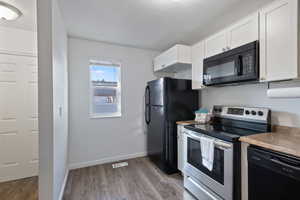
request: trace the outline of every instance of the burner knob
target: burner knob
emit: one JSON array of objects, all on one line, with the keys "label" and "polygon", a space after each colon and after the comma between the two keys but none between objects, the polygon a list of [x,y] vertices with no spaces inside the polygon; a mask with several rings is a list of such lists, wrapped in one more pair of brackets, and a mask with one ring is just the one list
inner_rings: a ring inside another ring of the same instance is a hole
[{"label": "burner knob", "polygon": [[247,109],[245,112],[246,115],[249,115],[250,113],[249,109],[248,111]]},{"label": "burner knob", "polygon": [[261,111],[259,111],[258,114],[259,116],[263,116],[265,114]]},{"label": "burner knob", "polygon": [[256,115],[258,113],[255,111],[251,111],[252,116],[253,115]]}]

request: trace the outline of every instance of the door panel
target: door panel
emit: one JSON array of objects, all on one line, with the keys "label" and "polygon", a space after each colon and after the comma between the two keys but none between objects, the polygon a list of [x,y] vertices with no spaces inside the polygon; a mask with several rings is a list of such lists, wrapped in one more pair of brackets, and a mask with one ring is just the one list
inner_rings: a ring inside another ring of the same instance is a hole
[{"label": "door panel", "polygon": [[183,140],[184,142],[183,137],[183,131],[181,131],[185,128],[181,125],[178,125],[177,128],[177,146],[178,162],[178,169],[182,172],[183,172],[184,160],[183,161],[184,152],[183,154],[184,149],[183,149],[184,147]]},{"label": "door panel", "polygon": [[202,89],[203,87],[203,63],[205,51],[204,44],[205,43],[201,41],[201,42],[197,44],[192,47],[192,89],[196,90],[198,89]]},{"label": "door panel", "polygon": [[280,0],[282,1],[277,1],[265,8],[261,11],[260,30],[260,75],[262,81],[276,81],[280,80],[293,79],[298,77],[298,7],[298,1],[294,0]]},{"label": "door panel", "polygon": [[219,54],[223,52],[223,49],[227,47],[227,35],[225,31],[212,36],[209,38],[205,40],[205,56],[206,58]]},{"label": "door panel", "polygon": [[37,59],[33,57],[27,57],[7,55],[0,55],[0,182],[8,181],[27,177],[36,176],[38,173],[38,120],[37,71]]},{"label": "door panel", "polygon": [[259,15],[257,12],[256,14],[247,18],[232,26],[228,29],[228,33],[229,47],[232,49],[236,48],[241,46],[255,41],[258,40],[259,36],[259,22],[258,24],[259,19]]}]

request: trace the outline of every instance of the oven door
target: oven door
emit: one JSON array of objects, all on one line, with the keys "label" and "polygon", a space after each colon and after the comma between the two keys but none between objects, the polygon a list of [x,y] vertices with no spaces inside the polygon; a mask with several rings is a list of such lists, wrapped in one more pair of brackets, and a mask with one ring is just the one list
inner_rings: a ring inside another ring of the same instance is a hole
[{"label": "oven door", "polygon": [[204,61],[204,73],[203,80],[204,84],[208,86],[211,85],[224,84],[234,82],[238,79],[238,77],[242,75],[242,60],[240,56],[230,56],[225,58],[219,57],[221,58],[208,59]]},{"label": "oven door", "polygon": [[193,132],[189,131],[187,135],[186,143],[187,153],[187,157],[185,167],[185,175],[194,179],[202,184],[211,191],[206,191],[208,192],[217,194],[221,197],[226,200],[233,200],[233,145],[234,144],[216,139],[215,138],[214,158],[214,162],[212,171],[209,171],[202,163],[202,159],[200,141],[200,137],[208,137],[208,136]]}]

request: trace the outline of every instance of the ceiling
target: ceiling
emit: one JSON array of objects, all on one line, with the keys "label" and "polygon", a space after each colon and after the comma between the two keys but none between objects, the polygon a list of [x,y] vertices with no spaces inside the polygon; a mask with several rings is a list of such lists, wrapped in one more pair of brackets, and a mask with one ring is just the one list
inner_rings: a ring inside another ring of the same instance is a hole
[{"label": "ceiling", "polygon": [[37,29],[36,26],[36,0],[0,0],[2,1],[10,4],[20,9],[23,14],[21,17],[14,21],[8,21],[0,20],[0,25],[3,26],[11,27],[15,28],[19,28],[21,29],[34,31]]},{"label": "ceiling", "polygon": [[100,41],[154,50],[164,50],[177,43],[188,44],[193,44],[206,34],[216,29],[221,28],[224,24],[229,23],[248,12],[254,11],[267,2],[273,0],[176,0],[59,0],[61,9],[69,35],[77,37]]},{"label": "ceiling", "polygon": [[[161,51],[166,49],[177,43],[186,44],[191,45],[213,32],[222,28],[226,25],[235,21],[240,17],[254,11],[263,5],[274,0],[174,0],[58,0],[67,29],[70,36],[105,42]],[[0,20],[0,25],[29,30],[36,30],[36,0],[0,0],[14,5],[22,11],[23,16],[15,21],[8,22]]]}]

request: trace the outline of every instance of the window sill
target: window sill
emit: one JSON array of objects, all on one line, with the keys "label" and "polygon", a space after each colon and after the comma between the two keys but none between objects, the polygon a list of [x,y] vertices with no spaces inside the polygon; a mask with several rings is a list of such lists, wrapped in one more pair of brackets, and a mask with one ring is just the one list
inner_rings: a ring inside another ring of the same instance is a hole
[{"label": "window sill", "polygon": [[90,117],[88,118],[92,119],[96,119],[111,118],[120,118],[123,116],[120,114],[113,114],[115,115],[111,114],[113,115],[90,115]]}]

